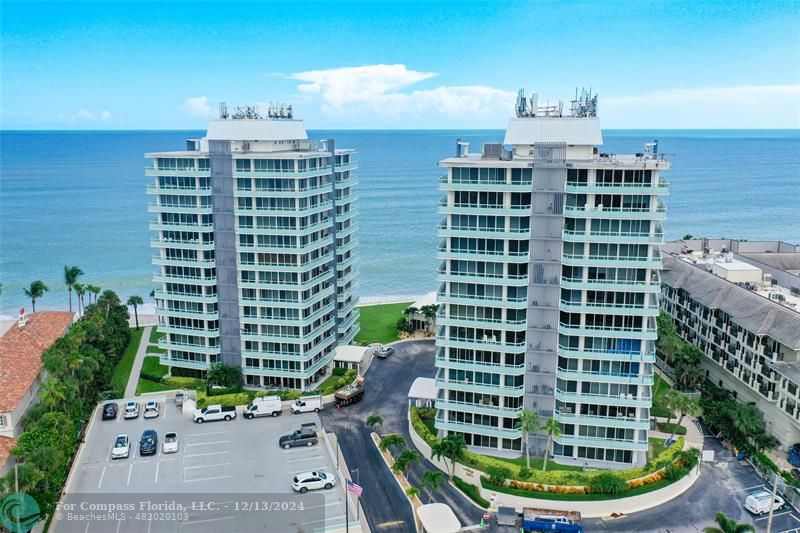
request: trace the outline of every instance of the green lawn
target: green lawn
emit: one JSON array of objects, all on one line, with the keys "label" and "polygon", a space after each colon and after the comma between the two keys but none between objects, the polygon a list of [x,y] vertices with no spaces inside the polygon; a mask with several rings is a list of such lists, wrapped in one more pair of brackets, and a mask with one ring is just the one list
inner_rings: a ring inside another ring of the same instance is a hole
[{"label": "green lawn", "polygon": [[156,326],[153,326],[150,332],[149,341],[150,344],[157,344],[159,339],[163,338],[166,334],[158,331]]},{"label": "green lawn", "polygon": [[352,370],[349,375],[343,376],[331,375],[321,382],[312,392],[315,394],[326,395],[331,394],[344,387],[355,379],[355,370]]},{"label": "green lawn", "polygon": [[664,417],[669,417],[669,412],[663,405],[663,400],[664,396],[670,389],[670,385],[657,374],[654,377],[653,392],[654,390],[654,399],[651,411],[651,416]]},{"label": "green lawn", "polygon": [[136,391],[137,395],[145,393],[158,392],[173,390],[177,389],[176,387],[167,385],[149,380],[140,378],[137,384]]},{"label": "green lawn", "polygon": [[143,331],[143,329],[139,329],[131,328],[130,333],[130,340],[128,345],[113,374],[112,381],[112,389],[119,391],[123,394],[129,379],[138,348],[140,344]]},{"label": "green lawn", "polygon": [[149,376],[164,377],[168,373],[169,369],[167,366],[160,364],[160,358],[157,356],[151,356],[149,355],[144,358],[141,373]]},{"label": "green lawn", "polygon": [[[522,456],[515,458],[507,458],[492,456],[487,456],[479,454],[474,454],[484,457],[486,457],[493,461],[499,461],[521,467],[526,467],[526,459],[524,453]],[[548,471],[553,471],[557,470],[566,471],[583,471],[583,467],[574,465],[564,465],[556,463],[551,457],[548,461]],[[531,470],[543,470],[544,462],[544,457],[536,456],[531,455],[530,460]]]},{"label": "green lawn", "polygon": [[360,330],[355,338],[355,342],[359,344],[366,345],[372,343],[387,343],[398,340],[396,326],[398,319],[402,317],[402,311],[414,302],[399,303],[363,306],[359,308],[360,314],[359,322],[360,326]]}]

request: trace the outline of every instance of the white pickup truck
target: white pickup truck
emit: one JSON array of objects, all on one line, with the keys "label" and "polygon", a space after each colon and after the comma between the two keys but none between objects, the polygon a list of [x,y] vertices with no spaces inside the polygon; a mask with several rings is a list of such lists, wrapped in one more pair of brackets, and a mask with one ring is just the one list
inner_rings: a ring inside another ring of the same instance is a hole
[{"label": "white pickup truck", "polygon": [[217,404],[215,405],[210,405],[202,409],[196,410],[193,415],[193,419],[195,423],[203,423],[207,421],[216,421],[220,420],[229,421],[236,418],[237,415],[235,407],[222,406]]}]

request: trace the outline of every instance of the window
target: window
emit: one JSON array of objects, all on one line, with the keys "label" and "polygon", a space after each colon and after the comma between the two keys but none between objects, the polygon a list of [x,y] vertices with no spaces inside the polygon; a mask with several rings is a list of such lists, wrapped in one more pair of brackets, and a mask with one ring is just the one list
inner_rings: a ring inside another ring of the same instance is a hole
[{"label": "window", "polygon": [[6,419],[5,415],[0,415],[0,427],[5,427],[6,425]]}]

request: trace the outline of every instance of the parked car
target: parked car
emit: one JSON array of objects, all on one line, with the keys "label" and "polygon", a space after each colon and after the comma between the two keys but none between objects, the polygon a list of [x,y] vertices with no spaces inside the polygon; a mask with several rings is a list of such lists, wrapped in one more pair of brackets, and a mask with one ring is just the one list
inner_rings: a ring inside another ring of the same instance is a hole
[{"label": "parked car", "polygon": [[375,351],[375,355],[379,358],[386,358],[394,354],[394,348],[390,346],[381,346]]},{"label": "parked car", "polygon": [[151,429],[148,429],[143,432],[139,445],[139,451],[141,456],[152,455],[156,455],[158,448],[158,439],[156,431]]},{"label": "parked car", "polygon": [[130,446],[130,440],[127,434],[121,434],[116,436],[114,445],[111,452],[111,459],[125,458],[129,458]]},{"label": "parked car", "polygon": [[800,467],[800,443],[795,443],[789,447],[787,454],[787,459],[791,466]]},{"label": "parked car", "polygon": [[251,419],[255,417],[270,416],[276,417],[280,415],[282,411],[282,402],[279,396],[269,396],[267,397],[255,398],[252,403],[247,406],[243,412],[243,417],[247,419]]},{"label": "parked car", "polygon": [[234,406],[222,406],[217,404],[215,405],[210,405],[200,410],[196,410],[193,416],[194,423],[203,423],[206,421],[216,421],[220,420],[229,421],[236,418],[237,414]]},{"label": "parked car", "polygon": [[331,473],[313,471],[311,472],[303,473],[296,475],[293,479],[292,487],[296,492],[304,493],[310,490],[314,490],[323,489],[327,490],[332,488],[336,484],[334,476]]},{"label": "parked car", "polygon": [[302,428],[290,434],[280,437],[278,445],[285,449],[301,446],[311,446],[317,444],[318,442],[316,431],[310,428]]},{"label": "parked car", "polygon": [[125,406],[124,417],[126,419],[134,419],[139,417],[139,404],[136,402],[127,402]]},{"label": "parked car", "polygon": [[159,402],[152,400],[146,402],[144,409],[143,416],[145,418],[156,418],[159,414]]},{"label": "parked car", "polygon": [[102,420],[112,420],[117,418],[118,412],[118,404],[112,402],[110,403],[106,403],[103,407],[102,416]]},{"label": "parked car", "polygon": [[786,504],[782,497],[776,495],[773,503],[771,491],[764,489],[761,490],[750,494],[746,498],[744,508],[754,514],[763,515],[769,512],[771,503],[773,504],[772,508],[773,512],[781,508]]},{"label": "parked car", "polygon": [[177,433],[173,432],[167,432],[164,436],[162,447],[162,452],[165,454],[177,453],[179,448],[179,442],[178,438]]},{"label": "parked car", "polygon": [[294,414],[313,411],[318,412],[324,409],[321,396],[317,395],[315,396],[306,396],[299,399],[292,403],[290,407],[291,412]]},{"label": "parked car", "polygon": [[800,469],[796,468],[792,468],[791,470],[791,474],[795,480],[800,480]]}]

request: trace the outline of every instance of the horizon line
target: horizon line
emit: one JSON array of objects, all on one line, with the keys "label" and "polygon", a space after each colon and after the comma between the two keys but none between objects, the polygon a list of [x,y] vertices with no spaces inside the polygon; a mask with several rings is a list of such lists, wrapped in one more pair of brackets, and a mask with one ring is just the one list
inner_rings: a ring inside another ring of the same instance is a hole
[{"label": "horizon line", "polygon": [[[202,131],[208,128],[125,128],[85,129],[4,129],[0,128],[0,133],[33,132],[164,132]],[[427,131],[434,132],[457,131],[503,131],[507,128],[307,128],[306,131],[353,131],[374,132],[397,131]],[[795,131],[800,132],[800,126],[793,128],[748,128],[744,127],[724,128],[699,128],[695,127],[677,128],[601,128],[601,131],[788,131]]]}]

